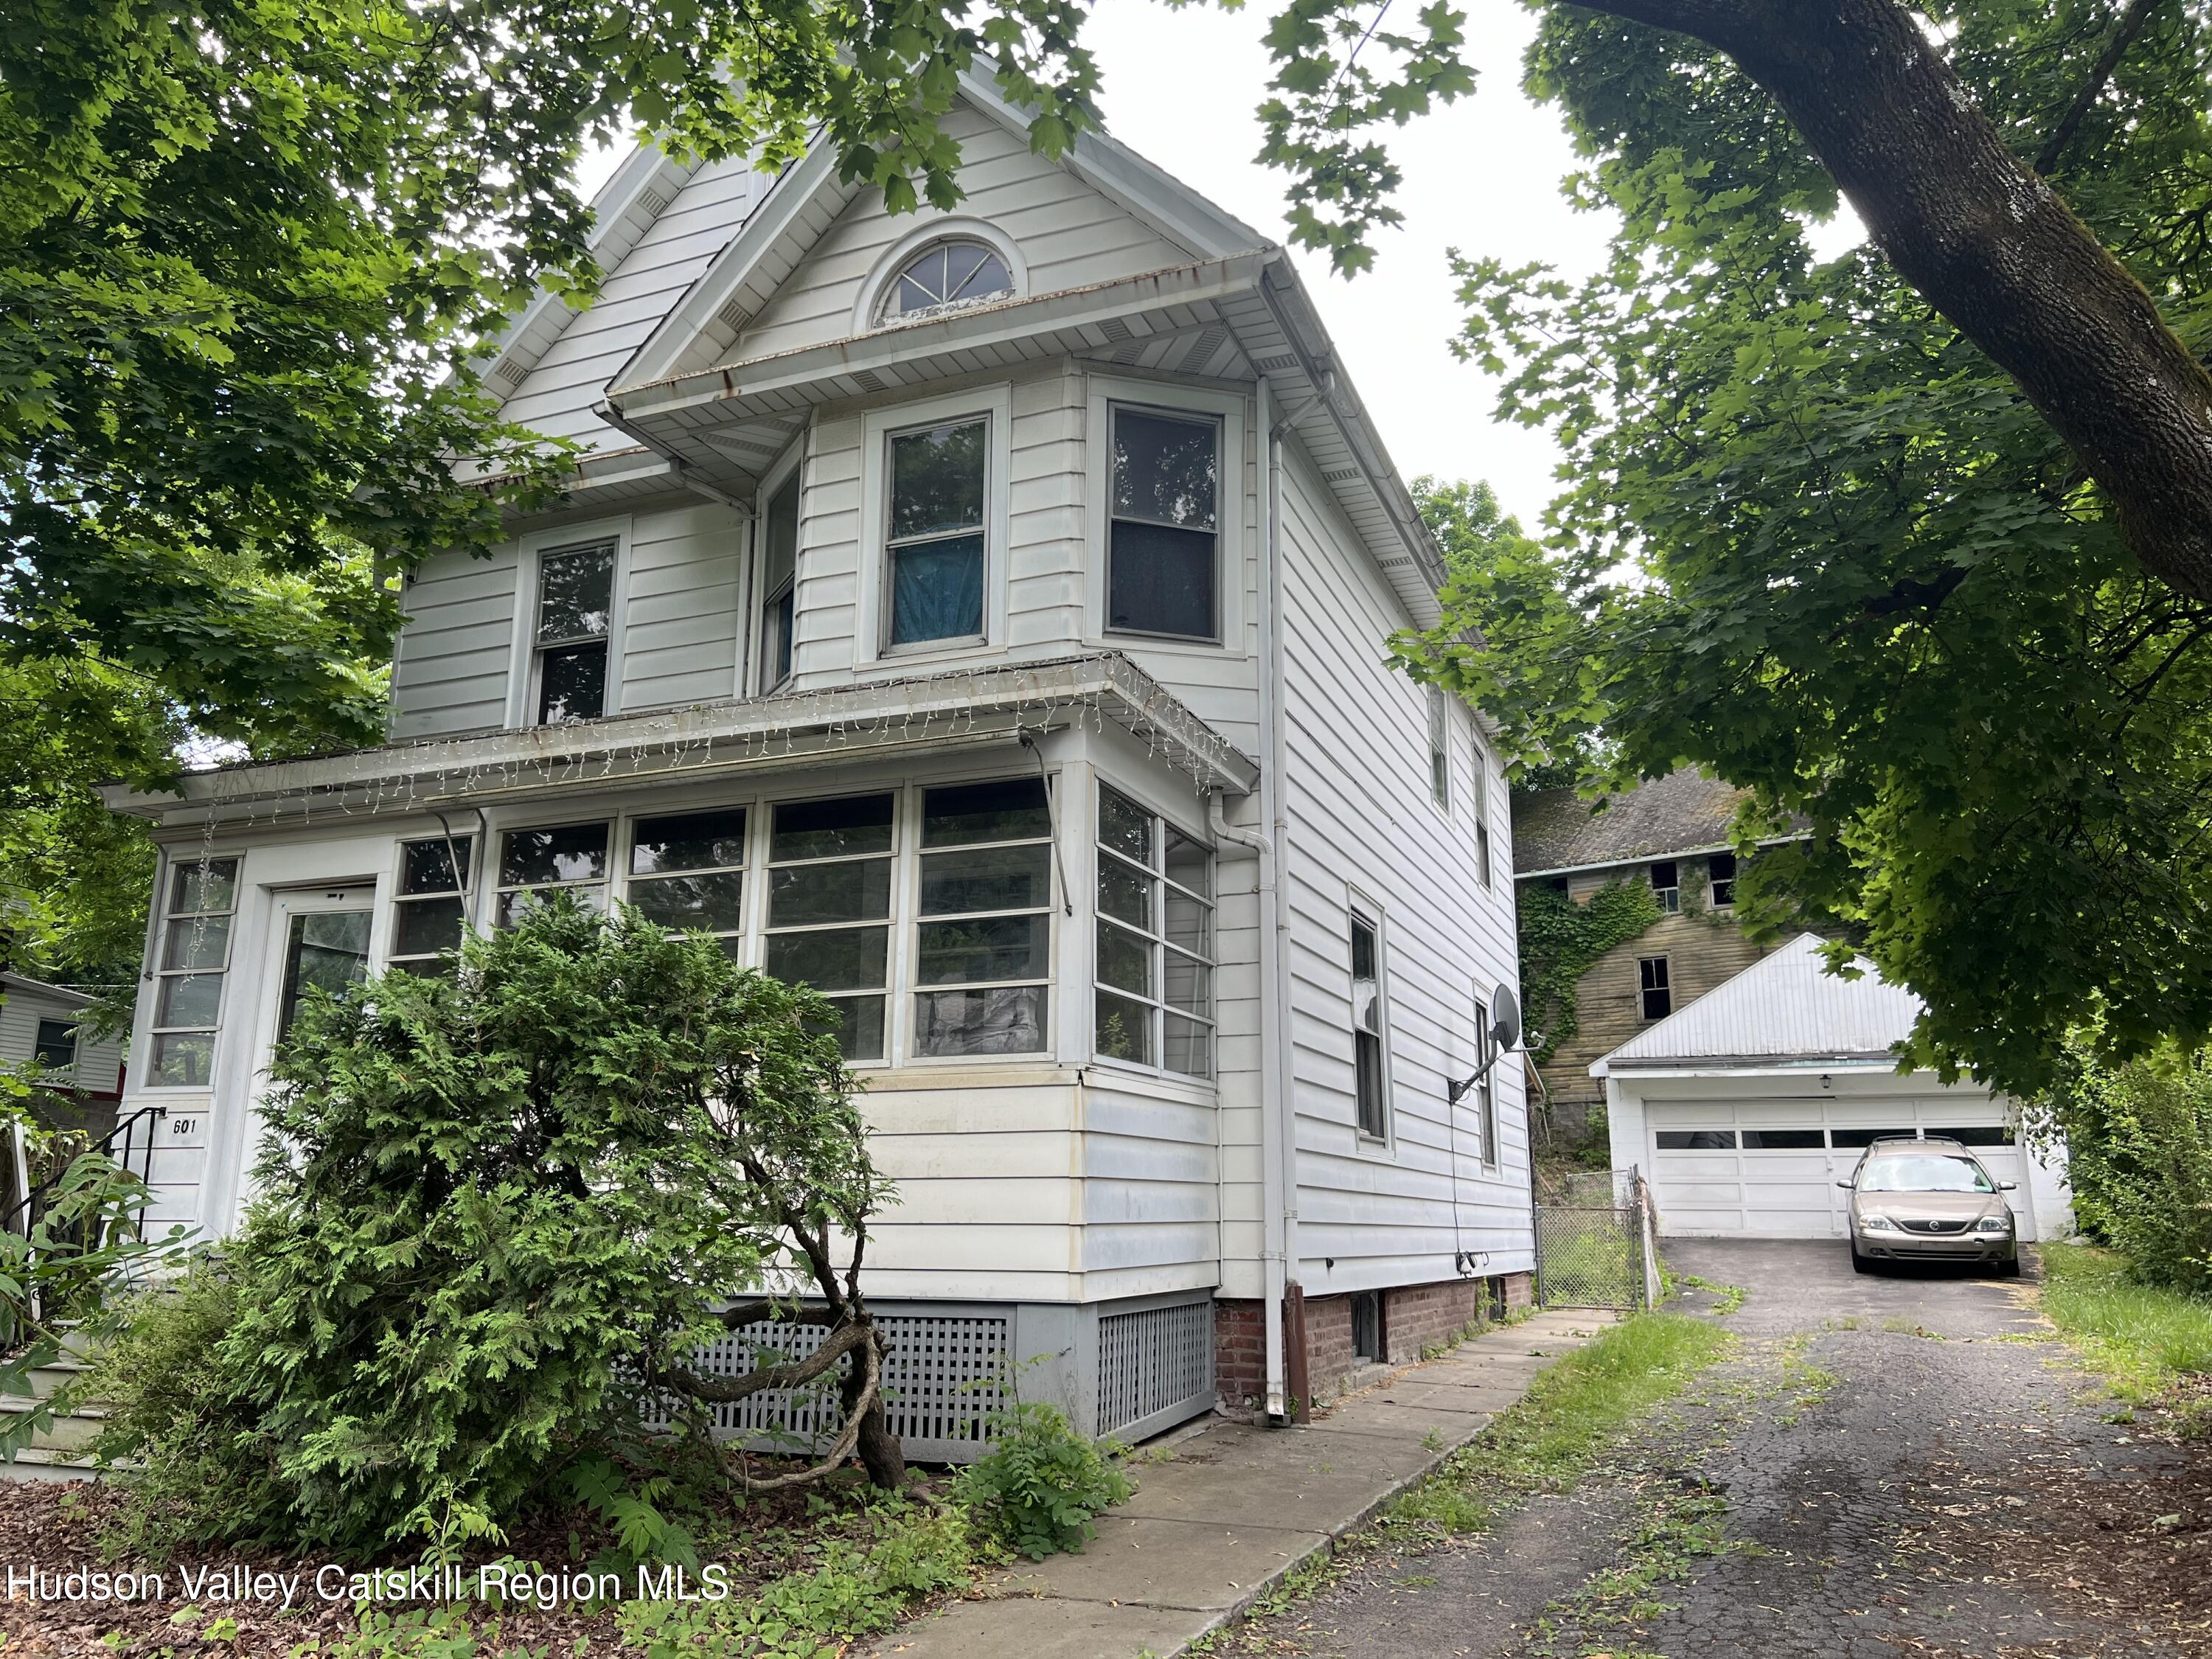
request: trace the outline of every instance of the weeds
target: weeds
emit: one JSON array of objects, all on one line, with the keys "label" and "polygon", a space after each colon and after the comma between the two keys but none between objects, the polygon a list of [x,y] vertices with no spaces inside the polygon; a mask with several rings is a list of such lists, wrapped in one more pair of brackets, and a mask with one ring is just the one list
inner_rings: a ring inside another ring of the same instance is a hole
[{"label": "weeds", "polygon": [[2128,1279],[2126,1261],[2115,1253],[2087,1246],[2052,1244],[2042,1247],[2041,1310],[2085,1362],[2105,1378],[2113,1397],[2130,1406],[2168,1411],[2184,1438],[2212,1437],[2212,1303],[2175,1290],[2145,1285]]},{"label": "weeds", "polygon": [[1740,1310],[1749,1293],[1745,1286],[1713,1281],[1698,1275],[1685,1276],[1680,1282],[1685,1287],[1706,1291],[1713,1298],[1712,1312],[1716,1316],[1725,1317]]}]

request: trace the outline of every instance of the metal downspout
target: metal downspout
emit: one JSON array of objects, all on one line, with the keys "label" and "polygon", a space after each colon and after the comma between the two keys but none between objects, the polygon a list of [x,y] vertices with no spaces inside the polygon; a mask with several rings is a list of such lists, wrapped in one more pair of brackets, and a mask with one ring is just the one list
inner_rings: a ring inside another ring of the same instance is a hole
[{"label": "metal downspout", "polygon": [[1270,1420],[1287,1423],[1308,1404],[1291,1400],[1287,1322],[1298,1247],[1294,1082],[1291,1071],[1290,904],[1288,883],[1289,825],[1283,777],[1284,564],[1281,541],[1281,445],[1283,437],[1322,401],[1318,391],[1285,417],[1271,422],[1273,391],[1264,377],[1259,381],[1259,413],[1266,442],[1261,538],[1267,565],[1267,599],[1261,612],[1260,696],[1261,809],[1268,832],[1259,876],[1261,994],[1263,1008],[1273,1010],[1273,1040],[1262,1044],[1262,1165],[1266,1267],[1266,1409]]}]

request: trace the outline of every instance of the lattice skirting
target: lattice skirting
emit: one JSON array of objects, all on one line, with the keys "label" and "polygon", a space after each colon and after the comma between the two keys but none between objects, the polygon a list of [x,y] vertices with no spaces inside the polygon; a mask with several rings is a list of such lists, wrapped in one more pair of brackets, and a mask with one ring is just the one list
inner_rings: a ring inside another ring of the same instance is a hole
[{"label": "lattice skirting", "polygon": [[[875,1309],[888,1343],[884,1395],[890,1425],[910,1459],[927,1462],[967,1462],[983,1455],[1008,1386],[1024,1401],[1058,1403],[1085,1433],[1139,1438],[1207,1411],[1213,1403],[1212,1301],[1203,1293],[1098,1305],[878,1303]],[[765,1450],[801,1451],[827,1442],[842,1423],[834,1376],[802,1394],[777,1390],[712,1408],[716,1434]],[[827,1327],[801,1321],[748,1326],[708,1346],[693,1363],[707,1376],[740,1376],[758,1364],[803,1358],[823,1340]]]}]

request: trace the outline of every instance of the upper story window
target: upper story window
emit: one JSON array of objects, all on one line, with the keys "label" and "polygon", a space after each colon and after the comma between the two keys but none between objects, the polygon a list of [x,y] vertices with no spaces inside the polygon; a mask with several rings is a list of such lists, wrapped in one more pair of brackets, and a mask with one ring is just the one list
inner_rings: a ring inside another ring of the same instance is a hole
[{"label": "upper story window", "polygon": [[1664,1019],[1673,1012],[1670,965],[1668,958],[1662,957],[1638,957],[1638,982],[1639,1012],[1644,1020]]},{"label": "upper story window", "polygon": [[446,954],[459,948],[466,928],[466,899],[475,859],[473,840],[438,837],[403,842],[388,969],[417,974],[441,972],[449,959]]},{"label": "upper story window", "polygon": [[1649,867],[1649,878],[1653,894],[1663,913],[1677,914],[1680,907],[1678,866],[1675,860],[1654,861]]},{"label": "upper story window", "polygon": [[1715,908],[1730,908],[1734,902],[1734,890],[1737,875],[1737,857],[1733,852],[1711,854],[1707,860],[1710,904]]},{"label": "upper story window", "polygon": [[890,435],[887,556],[889,593],[887,643],[893,647],[981,637],[984,635],[985,511],[989,420],[979,417]]},{"label": "upper story window", "polygon": [[1105,617],[1109,629],[1183,639],[1213,641],[1219,639],[1220,422],[1211,418],[1176,416],[1116,405],[1111,409],[1111,464]]},{"label": "upper story window", "polygon": [[1427,687],[1428,758],[1432,800],[1439,808],[1450,810],[1450,776],[1447,694],[1440,686]]},{"label": "upper story window", "polygon": [[792,672],[796,568],[800,501],[800,474],[797,468],[771,495],[762,517],[761,596],[757,686],[763,695],[774,691],[790,678]]},{"label": "upper story window", "polygon": [[[1491,820],[1491,792],[1484,751],[1479,740],[1474,745],[1473,787],[1476,829],[1478,875],[1486,888],[1493,884],[1493,856]],[[1566,891],[1565,878],[1559,878],[1557,890]]]},{"label": "upper story window", "polygon": [[610,542],[545,552],[539,560],[536,629],[537,723],[549,724],[598,718],[605,713],[616,547]]},{"label": "upper story window", "polygon": [[1381,935],[1378,923],[1355,910],[1350,915],[1350,955],[1352,1024],[1354,1041],[1356,1122],[1361,1134],[1378,1139],[1387,1137],[1389,1127],[1389,1097]]},{"label": "upper story window", "polygon": [[159,967],[149,1070],[154,1086],[205,1087],[210,1084],[230,933],[236,903],[237,859],[198,860],[177,866],[172,872]]},{"label": "upper story window", "polygon": [[997,252],[981,241],[963,239],[939,242],[913,257],[893,279],[884,301],[881,320],[887,323],[910,319],[1010,295],[1015,286],[1006,262]]},{"label": "upper story window", "polygon": [[77,1022],[61,1019],[42,1018],[37,1022],[33,1057],[38,1065],[57,1070],[70,1068],[75,1065],[77,1053]]}]

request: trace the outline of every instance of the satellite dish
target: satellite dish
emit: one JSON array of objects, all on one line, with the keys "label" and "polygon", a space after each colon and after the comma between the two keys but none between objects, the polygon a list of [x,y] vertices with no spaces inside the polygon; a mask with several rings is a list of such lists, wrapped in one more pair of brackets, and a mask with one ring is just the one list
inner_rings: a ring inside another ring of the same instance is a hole
[{"label": "satellite dish", "polygon": [[1500,984],[1494,991],[1490,1003],[1489,1019],[1492,1037],[1497,1049],[1500,1054],[1512,1050],[1519,1042],[1522,1033],[1522,1017],[1516,997],[1510,986]]}]

